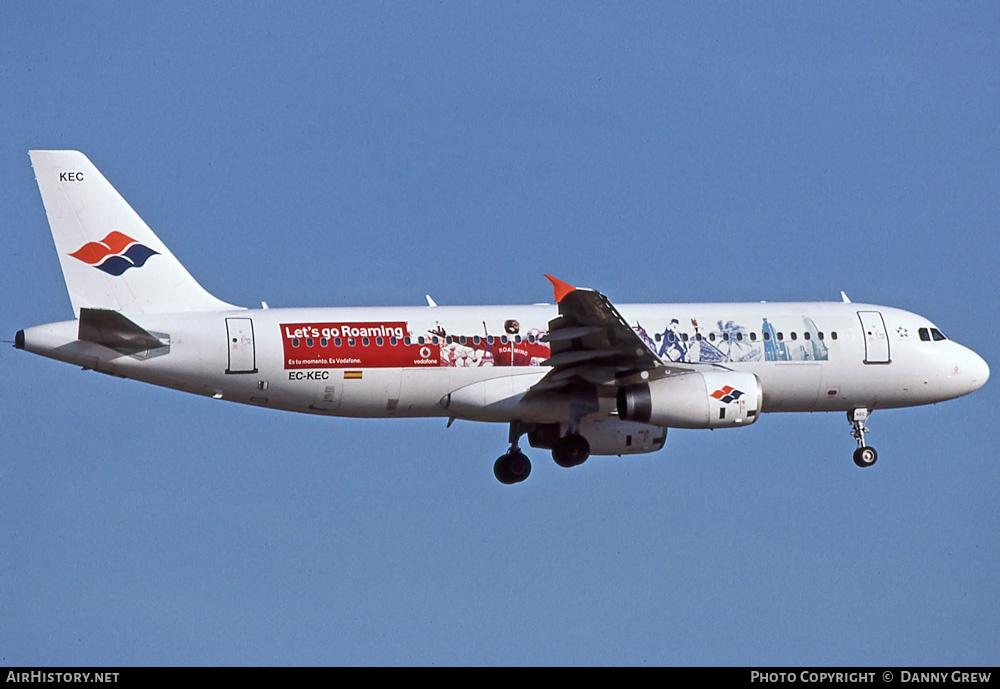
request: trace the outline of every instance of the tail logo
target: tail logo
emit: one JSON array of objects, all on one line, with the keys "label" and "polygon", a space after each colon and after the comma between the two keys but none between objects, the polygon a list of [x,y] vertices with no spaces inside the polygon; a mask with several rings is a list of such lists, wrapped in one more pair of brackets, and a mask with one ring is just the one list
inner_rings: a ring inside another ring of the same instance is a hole
[{"label": "tail logo", "polygon": [[717,390],[710,395],[712,397],[726,404],[739,399],[744,393],[727,385]]},{"label": "tail logo", "polygon": [[89,242],[76,251],[69,255],[100,270],[114,276],[121,276],[127,269],[142,267],[149,258],[159,253],[118,231],[111,231],[101,242]]}]

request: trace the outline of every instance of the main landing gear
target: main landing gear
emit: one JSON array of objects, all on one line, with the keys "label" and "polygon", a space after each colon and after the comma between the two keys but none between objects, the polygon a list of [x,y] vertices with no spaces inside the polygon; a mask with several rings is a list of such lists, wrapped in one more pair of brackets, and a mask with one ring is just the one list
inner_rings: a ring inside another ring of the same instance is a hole
[{"label": "main landing gear", "polygon": [[572,432],[556,440],[552,450],[552,456],[557,465],[564,468],[579,466],[590,457],[590,445],[586,438],[578,433]]},{"label": "main landing gear", "polygon": [[522,424],[514,421],[510,426],[509,438],[510,449],[494,462],[494,473],[497,480],[507,485],[519,483],[527,478],[531,471],[531,462],[520,449],[518,443],[521,436],[528,432],[532,447],[551,448],[554,461],[561,467],[569,468],[581,465],[589,458],[591,451],[590,442],[573,428],[564,436],[559,436],[560,424]]},{"label": "main landing gear", "polygon": [[865,433],[870,431],[865,425],[871,411],[866,408],[856,409],[847,413],[848,420],[852,425],[852,436],[858,442],[858,447],[853,455],[853,461],[859,467],[864,468],[872,466],[877,461],[877,453],[874,448],[866,445],[865,440]]},{"label": "main landing gear", "polygon": [[494,465],[494,473],[497,480],[506,485],[512,485],[523,481],[530,475],[531,469],[531,462],[518,447],[513,447],[505,454],[500,456],[496,461]]},{"label": "main landing gear", "polygon": [[511,446],[508,452],[497,459],[494,465],[494,473],[497,480],[506,485],[510,485],[522,482],[531,474],[531,462],[518,446],[518,440],[526,431],[520,423],[514,422],[510,424],[509,439]]}]

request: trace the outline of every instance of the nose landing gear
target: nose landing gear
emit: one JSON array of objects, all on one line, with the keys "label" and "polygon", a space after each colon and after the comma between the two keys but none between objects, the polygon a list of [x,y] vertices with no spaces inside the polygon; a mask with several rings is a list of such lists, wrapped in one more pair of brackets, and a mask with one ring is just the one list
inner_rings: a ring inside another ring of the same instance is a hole
[{"label": "nose landing gear", "polygon": [[857,441],[858,446],[853,455],[853,461],[858,467],[865,468],[872,466],[877,461],[877,453],[874,448],[866,445],[865,438],[865,433],[869,431],[865,424],[871,412],[866,408],[860,408],[847,413],[848,420],[852,425],[852,437]]}]

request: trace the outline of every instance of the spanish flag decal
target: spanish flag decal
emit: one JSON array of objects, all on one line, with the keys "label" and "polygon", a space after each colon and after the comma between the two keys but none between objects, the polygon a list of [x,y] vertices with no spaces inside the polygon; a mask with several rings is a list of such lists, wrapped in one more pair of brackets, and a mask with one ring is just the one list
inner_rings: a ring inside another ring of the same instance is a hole
[{"label": "spanish flag decal", "polygon": [[344,371],[344,379],[362,379],[363,371]]}]

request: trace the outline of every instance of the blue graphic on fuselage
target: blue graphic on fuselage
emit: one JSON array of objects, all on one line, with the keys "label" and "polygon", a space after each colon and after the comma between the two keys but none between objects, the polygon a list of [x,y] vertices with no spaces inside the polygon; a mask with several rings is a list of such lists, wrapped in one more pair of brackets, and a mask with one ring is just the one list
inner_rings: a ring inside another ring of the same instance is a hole
[{"label": "blue graphic on fuselage", "polygon": [[764,343],[765,361],[785,361],[789,360],[787,351],[783,342],[778,339],[777,334],[772,324],[770,324],[766,318],[763,321],[762,328]]},{"label": "blue graphic on fuselage", "polygon": [[760,330],[755,332],[732,320],[726,321],[718,320],[716,328],[704,335],[696,319],[690,319],[694,334],[682,332],[679,319],[672,319],[654,341],[640,325],[635,328],[640,337],[651,346],[661,359],[672,362],[717,364],[724,363],[768,361],[820,361],[829,359],[829,350],[823,339],[823,335],[811,318],[802,316],[802,330],[789,331],[788,335],[776,329],[767,318],[762,319]]}]

